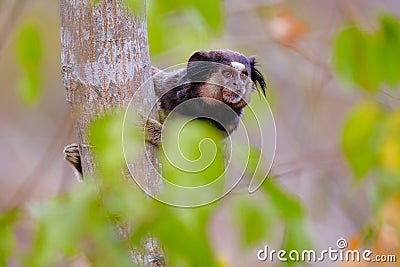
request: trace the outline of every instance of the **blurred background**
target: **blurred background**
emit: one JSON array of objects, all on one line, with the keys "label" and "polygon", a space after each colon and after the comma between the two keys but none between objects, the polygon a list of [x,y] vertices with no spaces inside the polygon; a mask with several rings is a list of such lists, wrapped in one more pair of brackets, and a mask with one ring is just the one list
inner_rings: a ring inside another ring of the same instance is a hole
[{"label": "blurred background", "polygon": [[[377,253],[397,255],[400,263],[400,126],[398,81],[400,77],[400,2],[393,0],[370,1],[318,0],[285,1],[281,0],[225,0],[193,4],[183,1],[147,1],[150,50],[153,66],[164,67],[184,62],[194,50],[226,48],[257,56],[259,67],[265,75],[268,84],[267,97],[275,117],[278,141],[275,161],[272,168],[273,180],[278,182],[283,191],[303,207],[301,219],[309,242],[317,249],[336,248],[336,240],[344,237],[352,248],[369,248]],[[69,105],[65,100],[65,89],[62,84],[60,58],[59,1],[0,0],[0,67],[1,93],[0,118],[1,122],[0,143],[0,209],[5,212],[13,207],[27,207],[35,201],[45,201],[80,186],[70,167],[63,159],[62,147],[74,141]],[[207,223],[207,229],[214,254],[222,266],[281,266],[277,263],[259,262],[255,253],[267,243],[270,248],[279,249],[285,238],[280,226],[268,235],[244,247],[235,220],[230,215],[235,198],[239,195],[251,198],[245,191],[239,188],[233,195],[219,203],[220,207]],[[17,239],[20,246],[27,249],[27,237],[32,228],[28,221],[18,226]],[[308,266],[347,266],[342,262],[307,263]],[[396,263],[374,264],[352,263],[348,266],[400,266]],[[248,224],[263,227],[258,215]],[[10,266],[19,266],[17,261]]]}]

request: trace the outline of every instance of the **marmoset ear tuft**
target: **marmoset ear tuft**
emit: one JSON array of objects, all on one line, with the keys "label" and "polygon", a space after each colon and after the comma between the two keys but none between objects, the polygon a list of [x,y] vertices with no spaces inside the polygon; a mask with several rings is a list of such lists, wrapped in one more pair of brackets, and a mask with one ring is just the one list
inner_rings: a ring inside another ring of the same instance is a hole
[{"label": "marmoset ear tuft", "polygon": [[211,59],[208,51],[205,51],[201,50],[199,51],[195,51],[191,56],[188,61],[189,63],[193,61],[211,61]]},{"label": "marmoset ear tuft", "polygon": [[251,79],[254,83],[255,85],[260,87],[262,93],[265,95],[266,83],[264,78],[262,74],[255,66],[257,65],[256,58],[255,56],[250,56],[248,59],[250,64],[251,72]]},{"label": "marmoset ear tuft", "polygon": [[252,56],[248,57],[248,60],[251,66],[251,67],[255,66],[257,61],[255,56]]},{"label": "marmoset ear tuft", "polygon": [[188,78],[196,82],[205,82],[208,77],[209,74],[213,71],[213,67],[212,58],[209,51],[195,51],[188,60],[187,69]]}]

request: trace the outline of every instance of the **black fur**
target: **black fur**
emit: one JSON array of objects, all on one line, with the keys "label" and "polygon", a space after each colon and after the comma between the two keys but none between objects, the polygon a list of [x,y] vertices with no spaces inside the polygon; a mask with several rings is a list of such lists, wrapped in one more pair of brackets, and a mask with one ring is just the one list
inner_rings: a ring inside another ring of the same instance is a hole
[{"label": "black fur", "polygon": [[230,65],[234,61],[241,63],[246,67],[248,73],[250,73],[250,78],[258,89],[261,89],[261,91],[265,96],[266,83],[264,78],[262,74],[256,67],[257,64],[255,56],[247,57],[237,52],[228,50],[213,50],[209,51],[195,51],[189,59],[187,67],[188,78],[194,81],[203,81],[207,79],[212,72],[214,72],[218,65],[212,65],[207,62],[213,62],[222,64],[226,65]]},{"label": "black fur", "polygon": [[266,83],[264,78],[262,74],[255,66],[257,65],[256,58],[253,56],[249,58],[251,69],[251,75],[250,77],[256,86],[258,85],[260,88],[263,94],[264,95],[265,95]]},{"label": "black fur", "polygon": [[[211,75],[220,68],[220,64],[211,64],[218,63],[230,66],[232,62],[238,62],[244,65],[247,73],[257,89],[261,91],[265,96],[266,83],[262,74],[256,67],[256,61],[255,57],[247,57],[237,52],[226,50],[213,50],[211,51],[197,51],[192,54],[188,61],[186,74],[182,79],[183,83],[165,93],[160,100],[160,107],[165,111],[169,112],[176,108],[179,104],[191,99],[198,98],[200,90],[206,90],[207,86],[206,82]],[[233,130],[237,128],[238,122],[238,116],[240,117],[247,103],[237,107],[228,104],[235,113],[228,113],[221,108],[223,104],[212,106],[200,99],[193,104],[189,109],[178,111],[183,115],[200,118],[213,117],[217,119],[221,123],[207,119],[205,121],[209,121],[226,134],[230,134]],[[231,114],[238,114],[234,116]]]}]

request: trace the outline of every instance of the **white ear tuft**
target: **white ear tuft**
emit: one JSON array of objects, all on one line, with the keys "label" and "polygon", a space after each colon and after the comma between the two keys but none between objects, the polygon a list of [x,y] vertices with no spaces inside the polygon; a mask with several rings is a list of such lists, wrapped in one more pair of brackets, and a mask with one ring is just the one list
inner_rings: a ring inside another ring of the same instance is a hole
[{"label": "white ear tuft", "polygon": [[235,62],[231,62],[231,66],[239,71],[241,71],[245,70],[245,65],[241,63],[237,62],[233,61]]}]

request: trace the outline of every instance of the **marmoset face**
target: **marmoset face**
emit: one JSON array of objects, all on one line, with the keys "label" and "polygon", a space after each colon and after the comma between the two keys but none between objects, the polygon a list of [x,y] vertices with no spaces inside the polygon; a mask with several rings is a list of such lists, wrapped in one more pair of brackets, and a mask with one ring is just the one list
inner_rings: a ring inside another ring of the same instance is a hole
[{"label": "marmoset face", "polygon": [[254,88],[255,88],[254,84],[248,76],[248,72],[243,64],[238,62],[232,62],[231,66],[227,65],[221,65],[215,72],[210,75],[210,77],[204,85],[200,92],[200,96],[213,98],[223,102],[229,105],[237,106],[238,105],[243,106],[247,104],[250,100],[251,94]]},{"label": "marmoset face", "polygon": [[219,73],[222,77],[222,95],[224,102],[228,103],[235,104],[241,101],[249,102],[250,98],[250,95],[254,87],[253,82],[249,79],[247,71],[245,67],[242,63],[235,62],[231,62],[232,67],[221,68]]},{"label": "marmoset face", "polygon": [[256,67],[256,61],[255,57],[247,57],[237,52],[228,50],[213,50],[209,51],[197,51],[192,54],[188,61],[187,70],[187,78],[195,83],[195,92],[191,97],[202,97],[205,102],[211,105],[215,105],[215,101],[208,101],[207,98],[220,101],[228,105],[235,110],[237,114],[240,114],[242,109],[249,103],[251,92],[259,85],[261,91],[265,95],[265,81],[262,75]]}]

